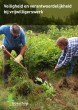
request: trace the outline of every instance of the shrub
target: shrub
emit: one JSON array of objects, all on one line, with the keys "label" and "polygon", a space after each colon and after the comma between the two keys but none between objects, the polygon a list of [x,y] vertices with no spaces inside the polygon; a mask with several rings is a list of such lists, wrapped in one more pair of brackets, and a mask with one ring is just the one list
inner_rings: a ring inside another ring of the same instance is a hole
[{"label": "shrub", "polygon": [[49,29],[47,33],[48,34],[50,35],[50,38],[54,39],[54,40],[61,36],[60,30],[58,29],[57,25],[49,25],[48,27]]},{"label": "shrub", "polygon": [[48,27],[49,29],[47,33],[48,34],[50,35],[50,38],[55,40],[59,37],[68,37],[66,38],[75,37],[73,36],[78,37],[78,25],[73,26],[67,25],[69,26],[64,26],[64,25],[59,28],[58,27],[57,25],[49,25]]},{"label": "shrub", "polygon": [[49,68],[53,68],[57,61],[60,51],[59,50],[55,45],[55,41],[50,39],[49,37],[45,36],[45,34],[40,34],[39,36],[35,37],[36,36],[30,37],[28,37],[27,42],[27,49],[25,55],[25,62],[28,67],[29,70],[33,71],[39,69]]}]

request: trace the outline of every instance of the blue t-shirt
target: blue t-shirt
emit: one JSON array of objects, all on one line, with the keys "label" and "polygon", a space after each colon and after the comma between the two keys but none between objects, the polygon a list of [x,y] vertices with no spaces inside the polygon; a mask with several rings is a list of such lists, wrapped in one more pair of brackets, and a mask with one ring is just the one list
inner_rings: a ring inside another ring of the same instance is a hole
[{"label": "blue t-shirt", "polygon": [[4,34],[5,38],[4,36],[3,42],[4,46],[9,49],[17,48],[22,45],[22,46],[26,44],[26,39],[25,34],[22,28],[20,26],[20,32],[19,37],[18,35],[15,39],[10,30],[11,26],[7,25],[4,25],[0,27],[0,34]]}]

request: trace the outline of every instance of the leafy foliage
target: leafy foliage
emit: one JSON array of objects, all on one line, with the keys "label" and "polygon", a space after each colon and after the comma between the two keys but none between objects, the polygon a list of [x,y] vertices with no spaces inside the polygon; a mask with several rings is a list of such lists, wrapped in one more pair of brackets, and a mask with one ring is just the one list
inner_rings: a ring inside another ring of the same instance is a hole
[{"label": "leafy foliage", "polygon": [[67,37],[68,38],[73,37],[77,37],[78,36],[78,32],[77,29],[78,31],[78,26],[77,25],[71,26],[70,25],[66,26],[61,26],[61,28],[57,28],[59,27],[56,25],[52,25],[50,26],[49,24],[48,28],[49,26],[49,29],[47,33],[48,34],[50,35],[50,38],[55,40],[59,37]]},{"label": "leafy foliage", "polygon": [[50,26],[49,24],[49,27],[48,25],[49,29],[47,33],[49,34],[52,39],[56,39],[61,36],[61,33],[57,26],[58,25],[52,25]]},{"label": "leafy foliage", "polygon": [[50,39],[49,37],[45,36],[45,34],[40,34],[40,35],[36,37],[37,36],[29,37],[28,36],[27,43],[27,48],[28,46],[25,56],[25,60],[26,64],[28,67],[28,69],[34,71],[36,69],[52,68],[53,68],[56,62],[60,52],[59,51],[55,45],[55,41]]}]

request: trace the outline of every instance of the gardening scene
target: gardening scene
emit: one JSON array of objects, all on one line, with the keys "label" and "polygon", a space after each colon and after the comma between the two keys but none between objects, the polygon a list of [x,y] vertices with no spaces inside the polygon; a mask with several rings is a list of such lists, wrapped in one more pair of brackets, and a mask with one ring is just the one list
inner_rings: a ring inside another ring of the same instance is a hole
[{"label": "gardening scene", "polygon": [[78,110],[78,25],[19,25],[15,23],[14,24],[6,25],[1,25],[0,28],[0,110]]}]

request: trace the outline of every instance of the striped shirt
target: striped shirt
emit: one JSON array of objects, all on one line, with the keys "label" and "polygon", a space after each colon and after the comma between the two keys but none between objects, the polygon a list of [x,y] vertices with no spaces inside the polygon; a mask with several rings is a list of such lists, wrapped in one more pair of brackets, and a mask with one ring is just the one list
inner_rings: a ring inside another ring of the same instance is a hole
[{"label": "striped shirt", "polygon": [[77,56],[78,56],[78,37],[73,37],[68,39],[68,45],[64,48],[66,49],[62,50],[62,52],[57,64],[59,69],[61,67],[63,67],[61,66],[68,64],[66,63],[71,62],[72,57]]}]

